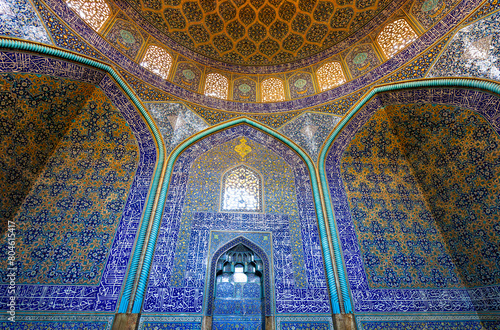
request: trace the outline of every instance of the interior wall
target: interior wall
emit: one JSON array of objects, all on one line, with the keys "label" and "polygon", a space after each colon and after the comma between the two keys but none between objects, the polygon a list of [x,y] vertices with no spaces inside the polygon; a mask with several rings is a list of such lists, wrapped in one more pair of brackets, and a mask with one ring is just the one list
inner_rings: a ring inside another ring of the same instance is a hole
[{"label": "interior wall", "polygon": [[[484,118],[469,110],[453,106],[429,105],[399,105],[385,107],[389,116],[415,174],[415,178],[425,195],[425,199],[445,240],[454,262],[461,276],[464,285],[469,288],[500,284],[500,217],[498,211],[500,207],[499,191],[500,165],[500,136]],[[479,301],[475,309],[483,310]]]},{"label": "interior wall", "polygon": [[[5,87],[0,93],[7,106],[2,108],[2,133],[0,137],[3,142],[4,162],[21,172],[19,181],[31,183],[13,220],[15,233],[16,327],[51,326],[47,322],[75,330],[82,327],[107,328],[112,324],[152,177],[156,161],[156,147],[151,134],[136,108],[109,76],[85,66],[32,54],[1,52],[1,58],[12,60],[0,62],[1,81]],[[10,300],[8,272],[12,274],[12,268],[7,269],[7,257],[0,263],[0,309],[9,310],[7,304]],[[7,255],[7,239],[0,244],[0,254]],[[1,187],[11,187],[4,180]]]},{"label": "interior wall", "polygon": [[481,91],[468,89],[436,87],[424,89],[399,91],[379,94],[362,107],[335,139],[328,153],[325,166],[357,323],[359,328],[370,329],[377,326],[389,329],[429,327],[439,327],[438,322],[446,315],[450,327],[498,326],[497,317],[499,288],[496,276],[498,272],[498,212],[498,173],[499,168],[498,145],[498,96]]},{"label": "interior wall", "polygon": [[0,152],[2,156],[0,160],[0,181],[2,185],[0,192],[0,232],[4,233],[8,221],[13,220],[35,181],[82,107],[95,88],[92,84],[46,76],[39,76],[32,74],[9,73],[0,75],[0,85],[2,89],[0,93]]},{"label": "interior wall", "polygon": [[[266,315],[275,316],[278,325],[287,317],[290,322],[303,325],[307,315],[313,314],[320,321],[324,322],[322,328],[328,329],[331,325],[329,300],[309,174],[306,164],[286,146],[277,140],[247,125],[239,125],[203,138],[185,150],[176,161],[170,182],[167,201],[155,252],[141,318],[149,323],[176,325],[185,313],[197,313],[190,318],[182,319],[196,327],[207,312],[206,307],[208,296],[208,267],[214,252],[234,239],[243,238],[256,244],[269,257],[272,271],[271,284],[268,294],[269,303]],[[241,163],[251,166],[262,175],[264,184],[264,212],[259,213],[237,212],[220,212],[221,177],[225,171]],[[242,137],[252,150],[242,158],[235,148],[242,143]]]}]

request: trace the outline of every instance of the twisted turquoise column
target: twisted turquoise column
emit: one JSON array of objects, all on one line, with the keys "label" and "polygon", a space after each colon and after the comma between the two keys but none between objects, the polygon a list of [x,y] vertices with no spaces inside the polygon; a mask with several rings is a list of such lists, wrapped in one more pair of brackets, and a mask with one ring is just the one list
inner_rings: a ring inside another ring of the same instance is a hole
[{"label": "twisted turquoise column", "polygon": [[141,255],[149,222],[151,216],[155,198],[155,193],[158,188],[158,184],[160,179],[165,157],[165,151],[161,135],[154,123],[154,121],[148,112],[134,93],[111,66],[87,57],[53,47],[36,43],[7,38],[0,38],[0,48],[14,50],[28,51],[72,61],[99,69],[109,74],[114,80],[124,91],[141,113],[153,135],[158,151],[158,157],[149,194],[146,201],[146,206],[141,220],[141,224],[125,284],[119,308],[119,313],[125,313],[129,302]]},{"label": "twisted turquoise column", "polygon": [[151,233],[144,259],[143,266],[139,280],[132,312],[136,314],[140,312],[147,284],[149,272],[153,258],[156,241],[160,227],[162,212],[166,200],[166,196],[174,163],[177,158],[186,148],[209,135],[235,125],[243,124],[247,124],[260,130],[270,135],[284,143],[300,155],[307,165],[310,174],[315,206],[318,219],[321,243],[324,255],[328,285],[330,293],[332,312],[336,314],[340,313],[340,309],[337,290],[335,284],[335,274],[333,268],[331,254],[329,248],[327,235],[317,178],[315,174],[315,169],[313,163],[307,154],[300,148],[291,141],[277,132],[246,117],[241,117],[210,128],[201,132],[185,141],[176,148],[169,158],[167,165],[165,176],[160,192],[160,197],[157,209],[155,215]]},{"label": "twisted turquoise column", "polygon": [[330,227],[335,259],[337,267],[340,284],[340,288],[346,313],[352,313],[353,310],[350,298],[346,274],[341,252],[341,248],[337,231],[336,223],[332,205],[328,182],[326,176],[325,167],[326,157],[327,153],[335,139],[345,126],[372,97],[379,93],[416,88],[441,87],[465,87],[486,90],[495,93],[500,94],[500,85],[494,82],[476,79],[464,78],[444,78],[440,79],[429,79],[399,83],[377,87],[373,89],[356,104],[329,135],[320,152],[318,163],[319,176],[325,199],[326,216]]}]

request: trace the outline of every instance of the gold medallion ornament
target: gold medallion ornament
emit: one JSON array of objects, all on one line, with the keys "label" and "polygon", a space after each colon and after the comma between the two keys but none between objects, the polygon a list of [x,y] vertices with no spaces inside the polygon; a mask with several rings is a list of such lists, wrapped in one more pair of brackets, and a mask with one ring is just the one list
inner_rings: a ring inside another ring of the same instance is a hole
[{"label": "gold medallion ornament", "polygon": [[241,156],[242,160],[244,159],[246,155],[250,153],[252,150],[252,148],[246,144],[247,140],[244,138],[243,138],[240,140],[240,144],[235,147],[234,150]]}]

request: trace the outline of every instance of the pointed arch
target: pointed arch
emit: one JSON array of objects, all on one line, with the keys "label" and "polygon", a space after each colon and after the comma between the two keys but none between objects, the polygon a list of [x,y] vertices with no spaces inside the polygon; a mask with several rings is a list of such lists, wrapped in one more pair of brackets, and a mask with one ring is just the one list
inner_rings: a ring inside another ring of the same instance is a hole
[{"label": "pointed arch", "polygon": [[265,302],[264,307],[265,315],[268,316],[272,315],[273,298],[274,296],[272,288],[271,276],[273,267],[271,266],[272,257],[267,255],[264,250],[259,247],[259,246],[243,236],[239,236],[225,244],[216,251],[209,261],[208,266],[209,281],[205,283],[205,290],[204,315],[210,316],[213,315],[214,307],[214,298],[216,267],[218,259],[225,253],[239,244],[242,244],[257,254],[262,259],[264,268],[263,272],[264,276],[263,282],[264,288],[264,300]]},{"label": "pointed arch", "polygon": [[311,180],[312,192],[316,213],[320,235],[321,246],[323,250],[327,281],[327,285],[330,293],[331,308],[333,313],[340,313],[340,307],[335,278],[335,267],[332,261],[331,247],[330,247],[328,235],[329,230],[324,217],[318,181],[315,167],[310,157],[298,146],[286,137],[268,127],[261,124],[247,117],[238,117],[238,118],[228,121],[202,131],[186,140],[181,144],[170,154],[164,174],[165,179],[161,187],[157,192],[158,198],[158,206],[156,208],[150,236],[144,257],[144,261],[140,276],[132,310],[133,313],[140,313],[148,281],[149,273],[152,264],[156,241],[160,227],[164,207],[170,182],[170,178],[172,174],[175,162],[182,152],[194,144],[208,136],[227,129],[241,125],[245,125],[262,132],[274,138],[283,143],[295,152],[305,164],[309,172],[309,176]]},{"label": "pointed arch", "polygon": [[[493,93],[500,94],[500,84],[485,80],[462,78],[458,79],[452,78],[443,78],[439,79],[428,79],[417,81],[406,82],[384,85],[373,88],[348,112],[342,120],[329,135],[321,147],[318,159],[318,173],[325,204],[326,220],[332,233],[337,233],[337,227],[333,209],[332,198],[329,189],[329,185],[326,176],[326,171],[325,166],[327,153],[332,146],[333,142],[339,135],[343,129],[370,100],[379,93],[407,90],[418,88],[441,87],[463,87],[475,89],[483,89]],[[336,265],[340,268],[338,272],[339,276],[341,295],[346,313],[352,312],[352,306],[350,298],[345,268],[342,259],[342,252],[340,244],[340,239],[337,235],[332,235],[333,251],[335,254]]]}]

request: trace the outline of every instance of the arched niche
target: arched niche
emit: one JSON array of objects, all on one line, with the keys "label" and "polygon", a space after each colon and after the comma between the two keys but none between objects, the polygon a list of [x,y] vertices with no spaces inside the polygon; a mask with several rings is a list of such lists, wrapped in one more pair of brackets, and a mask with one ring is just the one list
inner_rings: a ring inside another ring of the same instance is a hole
[{"label": "arched niche", "polygon": [[[284,264],[284,260],[273,256],[275,278],[269,279],[275,283],[275,298],[282,292],[288,292],[293,288],[299,289],[291,292],[311,292],[310,299],[297,296],[298,300],[302,299],[302,304],[292,305],[278,298],[270,313],[291,313],[326,314],[330,312],[329,299],[325,275],[311,181],[307,163],[284,143],[256,128],[246,124],[238,124],[209,134],[195,141],[180,153],[173,164],[164,212],[155,249],[143,306],[143,313],[204,313],[202,303],[206,298],[203,288],[209,277],[207,268],[203,266],[203,260],[208,260],[212,255],[208,248],[210,231],[216,230],[226,232],[268,232],[278,239],[273,240],[272,250],[277,250],[279,256],[285,254],[290,262]],[[282,204],[270,190],[270,195],[264,198],[275,198],[272,203],[266,203],[266,213],[218,212],[221,180],[223,171],[243,162],[257,170],[263,175],[264,186],[280,178],[285,178],[287,192],[284,196],[292,203],[291,211],[282,212],[278,206]],[[267,164],[271,156],[274,164],[281,164],[282,168],[271,170],[275,178],[265,176],[270,170],[260,170],[258,162]],[[243,137],[252,150],[249,154],[239,153],[234,148],[242,143]],[[211,187],[205,191],[191,191],[189,187],[203,186]],[[231,166],[218,166],[218,161],[231,162]],[[190,203],[202,197],[208,200],[201,203]],[[306,260],[312,263],[307,267],[302,262]],[[210,162],[210,166],[205,165],[205,160]],[[214,152],[221,156],[214,158]],[[288,198],[295,196],[294,200]]]},{"label": "arched niche", "polygon": [[[244,250],[248,256],[252,254],[260,259],[253,261],[256,269],[252,272],[261,278],[260,283],[262,286],[262,316],[273,316],[273,303],[272,276],[272,265],[270,260],[266,253],[256,244],[244,237],[240,236],[225,244],[217,250],[210,260],[209,265],[209,279],[207,283],[207,295],[205,298],[205,315],[214,317],[214,322],[222,322],[222,317],[216,318],[224,314],[217,315],[216,304],[216,296],[217,278],[223,275],[226,270],[228,274],[235,272],[234,266],[241,264],[245,265],[245,261],[237,260],[220,260],[229,252],[234,252],[239,249]],[[224,270],[224,266],[234,268]],[[225,314],[230,318],[232,314]],[[262,317],[261,322],[266,321]]]},{"label": "arched niche", "polygon": [[[484,311],[497,309],[495,299],[484,301],[481,297],[487,297],[499,289],[500,278],[495,277],[499,236],[496,230],[499,221],[497,213],[489,213],[489,209],[497,207],[498,202],[488,197],[491,205],[482,209],[483,202],[477,194],[478,190],[490,196],[495,186],[485,181],[493,180],[499,168],[495,158],[499,151],[498,95],[483,91],[458,87],[429,87],[376,94],[359,109],[337,135],[330,146],[325,159],[325,173],[342,250],[354,310],[366,312],[431,312]],[[481,232],[490,233],[480,242],[476,239]],[[382,249],[392,255],[388,258],[381,254]],[[385,192],[393,197],[384,200]],[[478,185],[480,177],[487,183]],[[492,170],[480,173],[485,167]],[[470,206],[469,210],[463,209],[466,204]],[[382,305],[379,297],[385,297]]]}]

